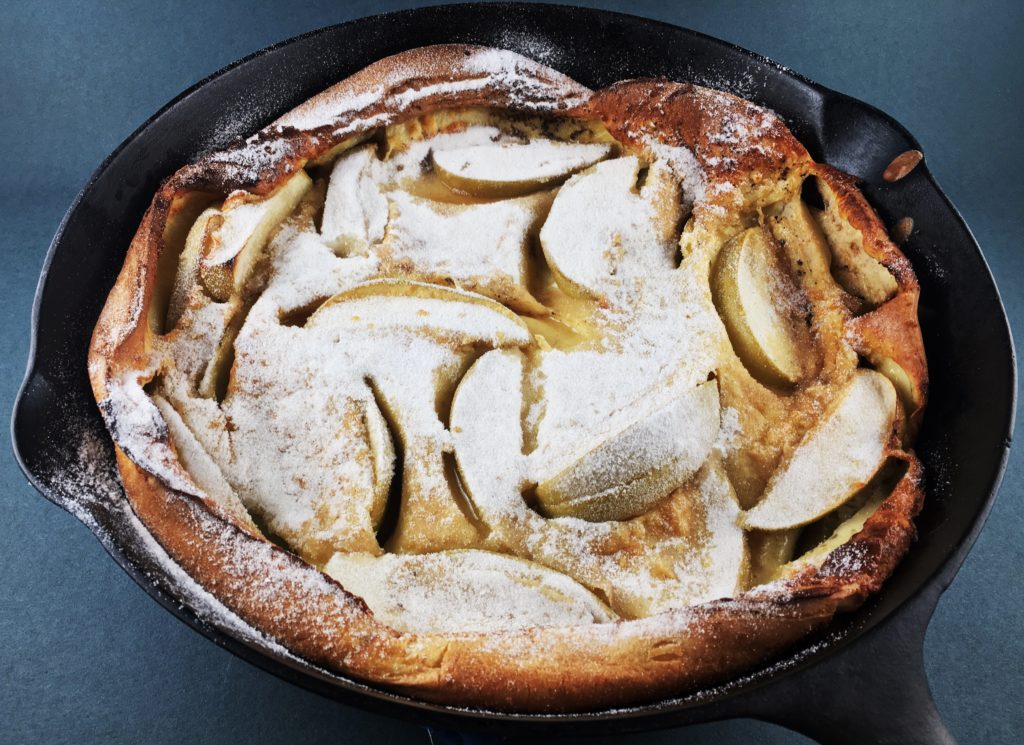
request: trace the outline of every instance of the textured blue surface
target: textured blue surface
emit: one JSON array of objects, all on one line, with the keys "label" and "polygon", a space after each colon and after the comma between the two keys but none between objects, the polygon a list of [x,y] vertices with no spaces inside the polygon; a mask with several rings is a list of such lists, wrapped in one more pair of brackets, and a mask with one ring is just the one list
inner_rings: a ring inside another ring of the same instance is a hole
[{"label": "textured blue surface", "polygon": [[[349,742],[426,743],[422,729],[325,701],[264,674],[219,649],[160,609],[109,559],[84,526],[39,497],[25,482],[5,442],[0,449],[0,716],[0,742]],[[227,63],[266,45],[317,27],[416,3],[378,2],[267,3],[255,9],[234,0],[215,3],[121,3],[115,10],[97,2],[4,4],[0,13],[0,412],[9,412],[27,359],[31,299],[46,248],[66,208],[94,168],[131,131],[178,92]],[[756,50],[829,86],[874,104],[903,122],[922,142],[931,169],[970,224],[991,265],[1015,329],[1024,321],[1024,251],[1020,246],[1024,194],[1021,96],[1024,89],[1024,12],[1020,3],[809,4],[608,2],[598,4],[687,26]],[[926,639],[927,667],[937,705],[961,743],[1008,743],[1024,741],[1024,599],[1020,579],[1024,556],[1024,457],[1018,446],[988,524],[954,584],[942,599]],[[613,740],[640,743],[807,742],[782,729],[746,720]]]}]

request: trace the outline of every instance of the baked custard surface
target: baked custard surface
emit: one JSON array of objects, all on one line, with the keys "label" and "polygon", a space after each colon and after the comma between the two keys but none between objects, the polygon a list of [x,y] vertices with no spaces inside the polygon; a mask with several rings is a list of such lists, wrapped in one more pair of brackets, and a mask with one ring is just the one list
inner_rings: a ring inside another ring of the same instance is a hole
[{"label": "baked custard surface", "polygon": [[728,678],[778,654],[876,591],[912,543],[923,469],[911,449],[924,407],[927,381],[913,272],[850,177],[812,159],[775,114],[726,93],[664,80],[627,81],[596,92],[526,58],[501,50],[451,45],[417,49],[380,61],[302,105],[248,140],[183,168],[164,183],[147,211],[94,334],[88,366],[95,394],[116,444],[119,467],[132,508],[177,563],[239,616],[295,653],[332,669],[431,701],[515,711],[569,711],[648,701]]}]

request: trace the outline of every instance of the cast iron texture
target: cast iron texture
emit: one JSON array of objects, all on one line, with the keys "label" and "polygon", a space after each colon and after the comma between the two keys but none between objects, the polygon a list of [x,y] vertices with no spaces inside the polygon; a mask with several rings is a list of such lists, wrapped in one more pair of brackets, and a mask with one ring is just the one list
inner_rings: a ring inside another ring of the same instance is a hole
[{"label": "cast iron texture", "polygon": [[[887,185],[880,175],[893,156],[919,145],[901,125],[871,106],[825,88],[761,56],[695,32],[642,18],[578,8],[516,4],[431,7],[372,17],[311,32],[255,54],[212,75],[178,97],[138,129],[100,166],[69,210],[55,236],[40,279],[33,314],[34,338],[25,380],[11,420],[16,454],[29,480],[49,499],[84,520],[119,564],[163,606],[216,643],[268,671],[331,698],[439,727],[484,735],[546,731],[573,733],[636,731],[737,716],[751,716],[783,724],[826,742],[952,742],[933,706],[922,664],[922,638],[937,599],[953,578],[989,513],[1005,465],[1015,412],[1015,359],[1007,321],[992,276],[967,226],[922,164],[904,180]],[[917,448],[927,468],[927,501],[917,524],[921,538],[881,592],[857,612],[840,620],[825,638],[811,640],[775,664],[734,682],[676,699],[625,709],[564,716],[506,715],[425,704],[338,676],[286,655],[201,611],[182,578],[154,559],[153,546],[142,538],[121,494],[89,495],[68,486],[82,475],[68,473],[87,443],[102,443],[90,470],[107,473],[112,466],[112,450],[88,387],[85,358],[90,333],[144,211],[161,180],[200,155],[249,134],[307,98],[379,58],[414,47],[444,42],[485,44],[516,50],[595,88],[631,77],[658,76],[729,90],[776,110],[815,156],[863,179],[864,192],[889,226],[910,215],[916,226],[905,248],[922,285],[921,321],[931,373],[930,404]]]}]

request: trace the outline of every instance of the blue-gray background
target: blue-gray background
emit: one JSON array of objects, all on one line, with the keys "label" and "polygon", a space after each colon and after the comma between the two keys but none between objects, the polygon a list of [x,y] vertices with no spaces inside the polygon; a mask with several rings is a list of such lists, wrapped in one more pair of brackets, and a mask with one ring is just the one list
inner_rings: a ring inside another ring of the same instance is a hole
[{"label": "blue-gray background", "polygon": [[[26,483],[5,442],[0,454],[0,742],[359,742],[424,743],[427,738],[419,728],[323,700],[256,670],[205,640],[158,607],[111,561],[84,527],[39,497]],[[136,127],[181,90],[241,56],[309,29],[416,3],[388,2],[281,2],[250,6],[243,2],[59,3],[37,0],[18,7],[4,2],[0,16],[0,412],[10,412],[28,352],[30,305],[44,253],[64,211],[96,166]],[[985,251],[1015,326],[1024,321],[1024,248],[1020,246],[1024,200],[1024,148],[1021,143],[1024,84],[1024,5],[1017,3],[862,3],[592,3],[690,27],[758,51],[825,84],[874,104],[902,121],[920,139],[933,172],[963,213]],[[1020,579],[1024,557],[1024,507],[1020,504],[1024,459],[1018,446],[990,520],[958,578],[941,601],[926,641],[927,669],[939,709],[961,743],[1010,743],[1024,740],[1024,596]],[[807,742],[782,729],[746,720],[614,740],[634,743]]]}]

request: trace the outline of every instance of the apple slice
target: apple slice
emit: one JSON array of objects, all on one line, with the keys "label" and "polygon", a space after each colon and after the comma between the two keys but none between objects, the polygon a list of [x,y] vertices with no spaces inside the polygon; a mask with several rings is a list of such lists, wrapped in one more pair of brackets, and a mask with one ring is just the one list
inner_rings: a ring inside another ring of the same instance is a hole
[{"label": "apple slice", "polygon": [[364,283],[331,297],[306,322],[306,329],[325,328],[335,331],[372,329],[375,334],[405,332],[426,336],[441,343],[460,346],[476,343],[489,343],[493,346],[520,346],[528,344],[532,338],[529,329],[518,316],[500,304],[475,293],[405,280],[378,280]]},{"label": "apple slice", "polygon": [[418,633],[489,632],[527,628],[605,623],[614,620],[615,615],[589,591],[565,575],[525,560],[481,550],[454,550],[422,555],[402,555],[334,554],[323,570],[343,585],[346,590],[362,598],[379,621],[399,631]]},{"label": "apple slice", "polygon": [[221,222],[210,232],[204,254],[199,263],[199,276],[204,288],[211,298],[219,302],[225,302],[233,295],[240,293],[262,253],[272,233],[297,205],[303,196],[312,186],[312,181],[301,168],[266,198],[257,198],[246,192],[235,192],[226,199],[220,210],[219,218]]},{"label": "apple slice", "polygon": [[[815,212],[815,216],[827,240],[832,253],[832,272],[839,284],[850,293],[864,300],[872,307],[879,306],[894,295],[898,289],[898,284],[894,276],[885,266],[866,251],[864,234],[844,216],[842,207],[849,195],[843,195],[836,191],[829,178],[817,178],[817,184],[825,205],[823,210]],[[853,210],[853,204],[845,206]]]},{"label": "apple slice", "polygon": [[536,139],[525,143],[499,143],[432,151],[432,158],[435,170],[442,181],[450,187],[474,196],[500,198],[517,196],[559,183],[574,173],[585,169],[609,156],[612,148],[607,144],[584,144],[560,142],[546,139]]},{"label": "apple slice", "polygon": [[808,565],[820,566],[832,551],[848,542],[851,538],[862,530],[868,519],[872,517],[880,506],[892,493],[906,474],[905,464],[895,460],[883,467],[872,481],[856,497],[818,523],[803,529],[800,542],[811,547],[786,566],[780,567],[779,576],[794,572]]},{"label": "apple slice", "polygon": [[776,246],[761,227],[753,227],[730,240],[719,252],[712,270],[711,285],[714,303],[722,319],[737,354],[751,373],[761,381],[777,385],[793,385],[807,376],[812,350],[809,332],[799,316],[799,311],[804,302],[802,295],[779,265]]},{"label": "apple slice", "polygon": [[860,368],[839,394],[831,410],[820,423],[803,437],[787,460],[771,478],[759,503],[744,514],[742,524],[746,529],[782,530],[807,524],[843,505],[874,476],[885,461],[887,445],[892,437],[894,421],[897,411],[897,394],[892,384],[883,374]]},{"label": "apple slice", "polygon": [[[457,354],[442,351],[431,366],[418,365],[414,373],[419,379],[411,381],[393,373],[377,372],[369,382],[378,406],[403,451],[400,503],[396,520],[389,534],[378,536],[387,550],[393,553],[426,553],[443,549],[471,547],[480,543],[480,528],[470,506],[465,501],[446,448],[443,426],[437,417],[436,404],[451,386],[452,367],[458,368]],[[396,344],[381,361],[390,368],[403,355]],[[381,494],[382,515],[387,495]]]},{"label": "apple slice", "polygon": [[212,228],[219,225],[220,211],[215,207],[209,207],[200,214],[188,232],[182,251],[178,259],[178,264],[173,286],[170,295],[165,325],[166,329],[171,330],[176,327],[188,304],[189,295],[195,286],[198,278],[200,260],[204,252]]},{"label": "apple slice", "polygon": [[235,358],[235,343],[242,324],[246,318],[242,301],[236,298],[230,300],[222,306],[224,310],[222,317],[225,321],[221,336],[213,349],[197,386],[198,393],[205,398],[217,401],[223,401],[228,392],[231,376],[231,371]]},{"label": "apple slice", "polygon": [[392,435],[384,416],[376,402],[371,399],[364,403],[363,420],[369,445],[373,475],[373,498],[370,509],[370,519],[376,530],[379,526],[386,507],[395,467],[396,457]]},{"label": "apple slice", "polygon": [[924,405],[924,394],[919,383],[912,378],[902,366],[889,357],[881,357],[876,364],[877,370],[888,378],[893,385],[903,405],[905,412],[908,416],[919,410]]},{"label": "apple slice", "polygon": [[169,401],[160,395],[153,395],[152,399],[163,419],[181,464],[190,475],[205,495],[252,532],[259,533],[251,517],[236,493],[225,478],[220,468],[207,451],[203,447],[179,414]]},{"label": "apple slice", "polygon": [[564,292],[579,297],[603,298],[616,287],[654,272],[673,270],[677,247],[676,229],[681,215],[679,188],[667,167],[657,162],[650,166],[642,187],[637,189],[641,166],[637,157],[629,156],[599,163],[591,169],[570,178],[558,193],[540,233],[542,250],[556,282]]},{"label": "apple slice", "polygon": [[785,248],[782,252],[788,261],[790,274],[801,279],[804,289],[812,299],[823,298],[830,286],[834,286],[830,271],[831,251],[819,226],[807,206],[799,197],[785,204],[769,217],[769,224],[774,237]]},{"label": "apple slice", "polygon": [[[523,355],[516,350],[494,350],[483,355],[464,376],[454,396],[450,421],[461,481],[489,530],[488,544],[532,560],[566,574],[599,594],[622,617],[641,617],[703,601],[735,595],[748,571],[744,533],[737,524],[739,509],[732,487],[713,454],[696,474],[660,504],[633,521],[598,523],[563,517],[546,519],[528,506],[522,495],[530,465],[523,453]],[[694,550],[679,551],[682,544]]]},{"label": "apple slice", "polygon": [[366,282],[331,298],[308,319],[305,331],[321,335],[321,347],[337,346],[338,353],[347,357],[360,369],[361,376],[370,382],[375,399],[403,448],[402,495],[397,524],[386,542],[388,550],[398,553],[425,553],[441,549],[479,545],[481,525],[459,486],[449,438],[441,418],[450,392],[478,349],[525,346],[533,340],[528,328],[519,317],[500,304],[474,293],[400,280]]},{"label": "apple slice", "polygon": [[374,172],[379,163],[374,144],[352,150],[338,159],[332,170],[324,207],[321,234],[325,242],[342,256],[367,254],[370,245],[383,239],[388,217],[388,202],[379,185],[380,177]]},{"label": "apple slice", "polygon": [[[287,543],[289,547],[309,562],[320,565],[338,551],[380,552],[376,532],[384,512],[392,475],[390,451],[371,429],[371,408],[376,406],[368,389],[357,378],[345,380],[343,387],[328,375],[311,383],[319,389],[314,396],[281,386],[266,394],[272,399],[267,403],[232,396],[225,411],[233,423],[232,450],[245,456],[225,466],[225,473],[250,511],[266,525],[269,532]],[[288,442],[287,447],[267,449],[266,442]]]},{"label": "apple slice", "polygon": [[720,411],[717,382],[711,381],[689,389],[676,385],[657,392],[621,413],[610,424],[608,433],[582,456],[554,475],[540,481],[536,489],[540,509],[549,516],[570,516],[592,521],[626,520],[648,511],[697,471],[709,455],[720,426]]},{"label": "apple slice", "polygon": [[764,584],[778,578],[781,569],[792,561],[801,530],[795,528],[790,530],[768,531],[752,531],[747,534],[747,540],[750,552],[750,581],[753,586]]},{"label": "apple slice", "polygon": [[[517,350],[493,350],[480,357],[460,380],[453,396],[449,420],[461,482],[481,514],[485,517],[506,511],[503,504],[522,505],[521,495],[526,475],[521,418],[522,394],[523,355]],[[485,421],[485,431],[481,431],[481,424]]]}]

